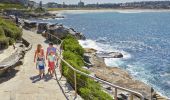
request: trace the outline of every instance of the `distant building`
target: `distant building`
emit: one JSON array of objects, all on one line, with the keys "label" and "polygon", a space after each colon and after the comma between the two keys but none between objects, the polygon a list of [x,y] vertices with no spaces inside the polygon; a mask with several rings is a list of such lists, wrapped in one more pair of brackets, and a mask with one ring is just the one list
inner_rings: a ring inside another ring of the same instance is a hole
[{"label": "distant building", "polygon": [[80,0],[79,4],[78,2],[78,7],[84,7],[84,2],[83,2]]},{"label": "distant building", "polygon": [[19,3],[25,6],[27,6],[29,1],[30,0],[0,0],[0,3]]},{"label": "distant building", "polygon": [[53,2],[49,2],[48,4],[47,2],[47,7],[50,8],[58,8],[59,6],[57,3]]},{"label": "distant building", "polygon": [[37,7],[37,3],[34,1],[29,1],[28,3],[28,7],[32,8],[36,8]]}]

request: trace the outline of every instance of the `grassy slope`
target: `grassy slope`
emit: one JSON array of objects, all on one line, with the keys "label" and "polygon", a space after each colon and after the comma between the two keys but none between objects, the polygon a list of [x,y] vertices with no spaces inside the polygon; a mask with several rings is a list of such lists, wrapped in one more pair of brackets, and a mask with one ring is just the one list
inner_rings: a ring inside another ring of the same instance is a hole
[{"label": "grassy slope", "polygon": [[0,10],[5,9],[13,9],[11,8],[21,9],[25,8],[25,7],[19,4],[15,4],[7,3],[0,3]]},{"label": "grassy slope", "polygon": [[0,18],[0,43],[2,43],[3,44],[5,48],[9,46],[8,45],[14,44],[12,43],[16,41],[14,40],[20,39],[22,35],[22,30],[15,25],[15,23],[11,22],[13,21],[7,20]]}]

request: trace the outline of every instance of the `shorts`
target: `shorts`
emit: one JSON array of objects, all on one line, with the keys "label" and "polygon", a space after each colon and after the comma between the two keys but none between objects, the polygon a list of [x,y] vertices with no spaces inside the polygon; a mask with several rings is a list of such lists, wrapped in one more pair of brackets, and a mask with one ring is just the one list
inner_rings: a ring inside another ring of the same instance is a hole
[{"label": "shorts", "polygon": [[55,66],[55,63],[53,62],[48,62],[49,69],[53,71]]},{"label": "shorts", "polygon": [[39,70],[44,70],[44,66],[39,66]]}]

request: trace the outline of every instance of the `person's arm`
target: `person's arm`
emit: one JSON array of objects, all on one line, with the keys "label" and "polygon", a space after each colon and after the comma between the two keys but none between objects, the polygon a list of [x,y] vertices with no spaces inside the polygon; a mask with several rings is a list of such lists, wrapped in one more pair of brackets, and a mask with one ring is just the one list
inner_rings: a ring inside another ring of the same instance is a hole
[{"label": "person's arm", "polygon": [[34,62],[35,64],[35,60],[36,58],[37,52],[35,51],[34,58]]},{"label": "person's arm", "polygon": [[44,64],[46,67],[45,57],[44,59]]},{"label": "person's arm", "polygon": [[46,59],[47,59],[48,53],[48,49],[47,47],[46,55]]}]

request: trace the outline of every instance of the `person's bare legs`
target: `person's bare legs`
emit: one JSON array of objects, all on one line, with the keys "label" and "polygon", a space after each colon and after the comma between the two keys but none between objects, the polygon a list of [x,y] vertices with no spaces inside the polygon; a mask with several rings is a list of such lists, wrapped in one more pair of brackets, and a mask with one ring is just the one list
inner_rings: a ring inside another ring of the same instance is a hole
[{"label": "person's bare legs", "polygon": [[39,75],[41,79],[41,70],[39,70]]},{"label": "person's bare legs", "polygon": [[43,78],[45,75],[45,70],[43,68]]}]

